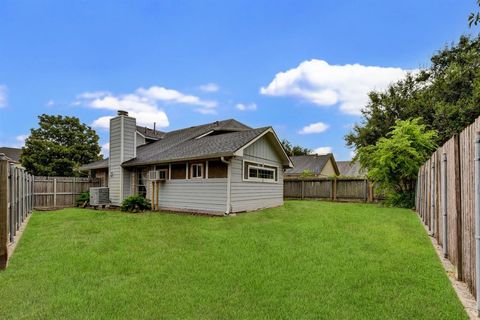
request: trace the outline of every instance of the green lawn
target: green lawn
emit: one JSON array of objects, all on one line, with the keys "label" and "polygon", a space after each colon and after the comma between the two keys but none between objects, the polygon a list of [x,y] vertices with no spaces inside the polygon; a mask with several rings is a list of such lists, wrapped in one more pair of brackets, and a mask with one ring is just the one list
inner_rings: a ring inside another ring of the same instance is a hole
[{"label": "green lawn", "polygon": [[179,319],[252,319],[467,319],[466,314],[457,298],[424,230],[415,214],[409,210],[384,208],[373,205],[302,201],[288,201],[284,207],[225,218],[154,213],[144,214],[130,214],[79,209],[34,213],[7,270],[0,273],[0,319],[140,319],[174,318]]}]

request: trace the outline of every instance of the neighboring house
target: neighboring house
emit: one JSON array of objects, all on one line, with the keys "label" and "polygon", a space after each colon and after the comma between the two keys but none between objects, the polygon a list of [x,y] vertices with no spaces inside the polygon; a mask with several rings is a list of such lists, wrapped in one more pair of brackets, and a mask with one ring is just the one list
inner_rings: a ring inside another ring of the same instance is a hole
[{"label": "neighboring house", "polygon": [[324,155],[313,155],[291,156],[290,158],[293,163],[294,167],[290,168],[285,171],[285,178],[296,178],[300,177],[304,173],[308,172],[310,177],[329,177],[336,176],[340,174],[333,154],[329,153]]},{"label": "neighboring house", "polygon": [[340,172],[340,175],[345,177],[362,178],[366,178],[367,171],[361,169],[360,163],[357,160],[356,162],[350,161],[337,161],[337,165]]},{"label": "neighboring house", "polygon": [[105,177],[105,183],[109,186],[111,204],[118,206],[128,195],[139,194],[151,200],[153,208],[157,210],[166,210],[200,212],[214,214],[225,214],[283,205],[283,169],[292,167],[292,163],[283,148],[273,129],[269,127],[253,129],[233,119],[206,124],[168,132],[160,132],[136,126],[135,118],[129,117],[127,112],[119,111],[118,116],[110,120],[110,158],[83,166],[80,170],[88,170],[92,176]]},{"label": "neighboring house", "polygon": [[5,154],[8,159],[11,163],[18,164],[20,164],[20,158],[22,153],[22,149],[21,148],[1,147],[0,148],[0,154]]}]

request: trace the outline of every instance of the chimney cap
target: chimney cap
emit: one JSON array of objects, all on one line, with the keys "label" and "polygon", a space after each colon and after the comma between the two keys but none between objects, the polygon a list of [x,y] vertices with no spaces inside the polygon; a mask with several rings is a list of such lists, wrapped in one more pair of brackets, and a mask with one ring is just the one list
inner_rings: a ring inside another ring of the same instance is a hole
[{"label": "chimney cap", "polygon": [[128,116],[128,112],[123,110],[118,110],[117,113],[118,116]]}]

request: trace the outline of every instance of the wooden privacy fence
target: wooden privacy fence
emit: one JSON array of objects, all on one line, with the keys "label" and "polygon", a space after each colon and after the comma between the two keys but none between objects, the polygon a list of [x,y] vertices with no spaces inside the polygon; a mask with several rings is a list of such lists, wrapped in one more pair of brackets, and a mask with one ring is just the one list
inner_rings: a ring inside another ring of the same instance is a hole
[{"label": "wooden privacy fence", "polygon": [[284,198],[307,199],[319,199],[337,201],[366,202],[373,202],[382,199],[382,195],[372,183],[366,179],[342,178],[333,179],[323,178],[308,178],[304,179],[284,179]]},{"label": "wooden privacy fence", "polygon": [[27,173],[22,169],[10,164],[4,155],[0,153],[0,269],[6,268],[10,249],[21,226],[25,223],[33,208],[33,176]]},{"label": "wooden privacy fence", "polygon": [[463,130],[460,134],[453,137],[433,153],[431,157],[419,170],[418,174],[416,198],[416,210],[432,236],[436,239],[443,250],[444,256],[448,258],[456,268],[456,277],[467,284],[472,294],[476,297],[475,206],[475,173],[475,151],[475,135],[480,129],[480,117],[473,124]]},{"label": "wooden privacy fence", "polygon": [[33,206],[35,209],[58,208],[70,207],[74,206],[78,197],[81,193],[89,191],[89,187],[99,187],[101,183],[100,179],[96,179],[83,177],[44,177],[36,176],[34,179],[34,186],[33,191],[34,195]]}]

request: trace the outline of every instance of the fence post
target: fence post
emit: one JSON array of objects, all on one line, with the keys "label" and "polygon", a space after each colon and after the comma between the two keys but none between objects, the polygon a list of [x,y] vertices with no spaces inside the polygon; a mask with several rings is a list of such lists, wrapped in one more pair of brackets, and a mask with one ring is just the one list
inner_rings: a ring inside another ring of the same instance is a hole
[{"label": "fence post", "polygon": [[431,210],[430,215],[431,213],[431,235],[434,236],[436,232],[436,226],[435,205],[435,164],[434,157],[432,157],[431,166],[431,184],[430,189],[431,203]]},{"label": "fence post", "polygon": [[5,269],[7,265],[8,257],[8,193],[8,168],[9,164],[5,155],[6,154],[0,154],[0,269]]},{"label": "fence post", "polygon": [[462,200],[461,202],[462,195],[460,175],[461,175],[460,144],[460,139],[459,135],[455,135],[454,137],[455,173],[455,186],[456,196],[455,194],[456,201],[455,205],[456,207],[456,232],[457,240],[456,238],[457,249],[457,279],[461,281],[464,278],[463,273],[463,255],[462,232]]},{"label": "fence post", "polygon": [[54,207],[57,207],[57,180],[55,177],[53,182],[54,192]]},{"label": "fence post", "polygon": [[477,312],[480,316],[480,132],[476,132],[475,141],[475,169],[474,174],[475,188],[474,192],[475,192],[475,229],[476,251],[476,288]]},{"label": "fence post", "polygon": [[72,186],[72,205],[75,206],[76,198],[76,179],[77,178],[73,177]]},{"label": "fence post", "polygon": [[304,200],[305,187],[304,180],[301,180],[301,199]]},{"label": "fence post", "polygon": [[335,177],[332,181],[332,200],[335,201],[336,201],[337,197],[337,180]]},{"label": "fence post", "polygon": [[441,172],[441,192],[442,210],[443,224],[442,222],[443,228],[443,254],[446,259],[448,255],[448,225],[447,227],[448,220],[447,213],[448,215],[447,204],[447,157],[446,153],[442,153]]}]

